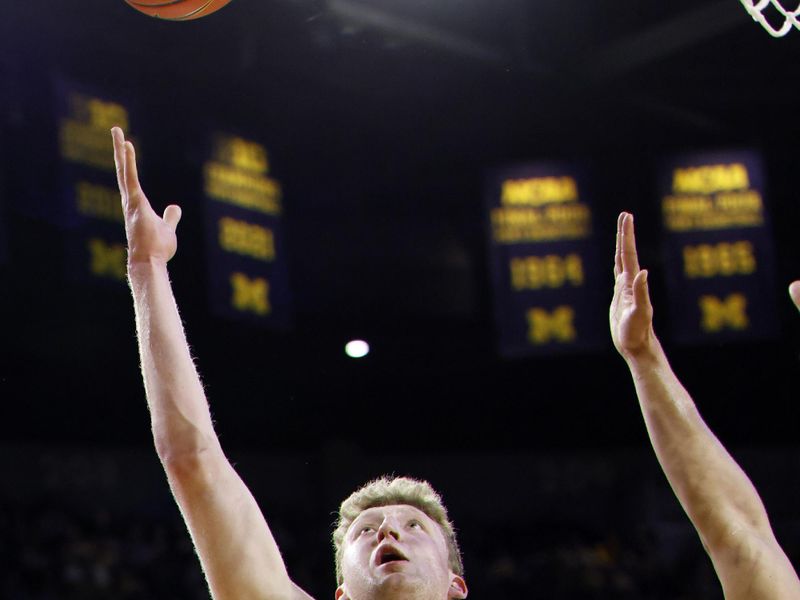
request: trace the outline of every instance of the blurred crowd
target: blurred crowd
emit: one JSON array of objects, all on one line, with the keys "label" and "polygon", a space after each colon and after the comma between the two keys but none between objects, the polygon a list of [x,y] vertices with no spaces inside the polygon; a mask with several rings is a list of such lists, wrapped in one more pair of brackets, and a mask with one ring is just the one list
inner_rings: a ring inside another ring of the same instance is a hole
[{"label": "blurred crowd", "polygon": [[[456,516],[462,544],[471,598],[525,598],[675,600],[722,598],[716,577],[694,531],[678,510],[650,514],[662,516],[631,524],[640,518],[609,514],[605,520],[571,519],[567,501],[563,513],[552,515],[533,505],[529,514],[499,520],[488,505],[485,517],[475,513]],[[53,486],[39,494],[30,485],[25,498],[11,492],[0,497],[0,598],[8,600],[208,600],[209,594],[189,537],[179,515],[170,502],[134,512],[125,502],[126,486],[119,486],[119,503],[111,502],[107,493],[93,495],[85,480],[80,487],[83,498],[54,494]],[[319,598],[329,597],[335,588],[328,536],[333,515],[321,515],[312,521],[303,511],[279,506],[270,511],[270,520],[290,571],[298,583]],[[799,535],[786,539],[787,524],[780,524],[784,532],[782,541],[790,557],[796,561]],[[618,505],[623,512],[630,499],[620,498]],[[571,501],[572,490],[565,490],[565,498]],[[14,486],[5,478],[6,491]],[[558,490],[550,489],[547,494],[558,496]]]},{"label": "blurred crowd", "polygon": [[194,558],[191,542],[181,524],[173,519],[151,520],[119,515],[102,508],[92,514],[82,515],[56,503],[36,506],[4,506],[0,518],[0,562],[4,571],[0,587],[0,596],[10,600],[127,600],[208,598],[202,574]]},{"label": "blurred crowd", "polygon": [[676,525],[669,541],[653,528],[644,527],[636,531],[609,531],[599,524],[597,530],[590,531],[567,523],[560,523],[555,526],[544,524],[534,530],[517,528],[512,524],[494,532],[494,536],[485,538],[472,557],[473,569],[483,570],[478,587],[473,586],[474,597],[510,598],[514,597],[553,598],[562,600],[637,599],[681,600],[722,598],[718,582],[708,559],[693,532],[682,524]]}]

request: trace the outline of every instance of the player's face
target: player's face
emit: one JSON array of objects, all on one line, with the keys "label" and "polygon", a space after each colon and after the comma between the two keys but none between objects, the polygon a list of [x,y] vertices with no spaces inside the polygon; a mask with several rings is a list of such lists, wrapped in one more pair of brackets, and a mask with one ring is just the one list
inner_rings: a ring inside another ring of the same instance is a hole
[{"label": "player's face", "polygon": [[439,525],[419,509],[405,504],[366,509],[350,526],[343,541],[342,570],[344,583],[336,590],[336,600],[388,600],[396,598],[427,600],[440,600],[466,598],[467,589],[463,579],[453,574],[449,567],[447,542]]}]

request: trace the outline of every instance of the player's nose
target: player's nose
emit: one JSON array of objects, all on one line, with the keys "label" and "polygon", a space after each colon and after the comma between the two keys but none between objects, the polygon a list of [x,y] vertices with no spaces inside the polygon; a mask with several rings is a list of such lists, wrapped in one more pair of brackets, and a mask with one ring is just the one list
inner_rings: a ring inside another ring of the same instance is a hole
[{"label": "player's nose", "polygon": [[389,537],[399,541],[400,533],[399,535],[400,528],[396,526],[395,520],[389,517],[385,517],[378,530],[378,540],[381,541],[386,538]]}]

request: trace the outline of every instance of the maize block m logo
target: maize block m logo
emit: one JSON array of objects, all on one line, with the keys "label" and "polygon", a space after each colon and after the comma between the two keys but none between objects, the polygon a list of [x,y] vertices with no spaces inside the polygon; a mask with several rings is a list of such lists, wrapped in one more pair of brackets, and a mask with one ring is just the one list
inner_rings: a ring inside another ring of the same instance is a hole
[{"label": "maize block m logo", "polygon": [[251,312],[263,316],[271,313],[271,307],[269,299],[269,282],[264,278],[250,278],[246,275],[242,273],[237,272],[230,275],[230,280],[232,291],[232,307],[238,311],[245,312]]},{"label": "maize block m logo", "polygon": [[529,341],[535,345],[542,345],[553,342],[565,343],[574,341],[577,337],[574,322],[575,312],[570,306],[560,306],[551,312],[541,308],[533,308],[527,311],[527,318],[529,327],[528,336]]},{"label": "maize block m logo", "polygon": [[704,331],[714,333],[727,328],[735,330],[745,330],[749,325],[749,320],[746,313],[747,301],[746,297],[740,293],[734,293],[723,299],[710,295],[700,296],[699,303],[701,311],[701,327]]},{"label": "maize block m logo", "polygon": [[97,277],[105,277],[114,279],[124,281],[126,277],[126,250],[124,245],[119,243],[109,244],[98,238],[93,238],[88,241],[88,247],[90,254],[90,272]]}]

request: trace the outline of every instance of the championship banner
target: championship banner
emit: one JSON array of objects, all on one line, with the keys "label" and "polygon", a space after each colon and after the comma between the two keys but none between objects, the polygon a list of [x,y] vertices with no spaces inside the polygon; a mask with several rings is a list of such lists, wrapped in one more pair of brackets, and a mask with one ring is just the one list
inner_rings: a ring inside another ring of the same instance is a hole
[{"label": "championship banner", "polygon": [[487,181],[486,197],[489,213],[490,265],[494,293],[496,325],[500,354],[511,357],[583,350],[604,346],[608,338],[606,320],[607,298],[599,298],[601,272],[608,275],[608,268],[600,269],[597,260],[598,254],[593,239],[592,212],[586,197],[586,188],[582,171],[574,165],[558,163],[535,163],[491,171]]},{"label": "championship banner", "polygon": [[234,135],[218,134],[213,139],[210,159],[204,164],[204,182],[207,254],[209,262],[209,291],[212,310],[220,316],[240,320],[245,320],[276,329],[286,329],[290,323],[290,298],[281,219],[282,211],[282,192],[280,184],[269,175],[270,167],[267,150],[258,143]]},{"label": "championship banner", "polygon": [[673,337],[679,342],[696,343],[769,338],[777,333],[774,287],[774,260],[765,195],[765,182],[761,157],[753,150],[681,155],[664,162],[659,174],[659,191],[663,223],[666,276],[670,298]]},{"label": "championship banner", "polygon": [[129,111],[127,107],[99,92],[65,82],[58,82],[56,86],[58,130],[58,149],[60,161],[61,201],[52,216],[60,226],[68,231],[68,253],[67,268],[72,279],[126,285],[126,248],[123,217],[116,176],[110,130],[112,126],[121,126],[126,133],[130,130]]}]

